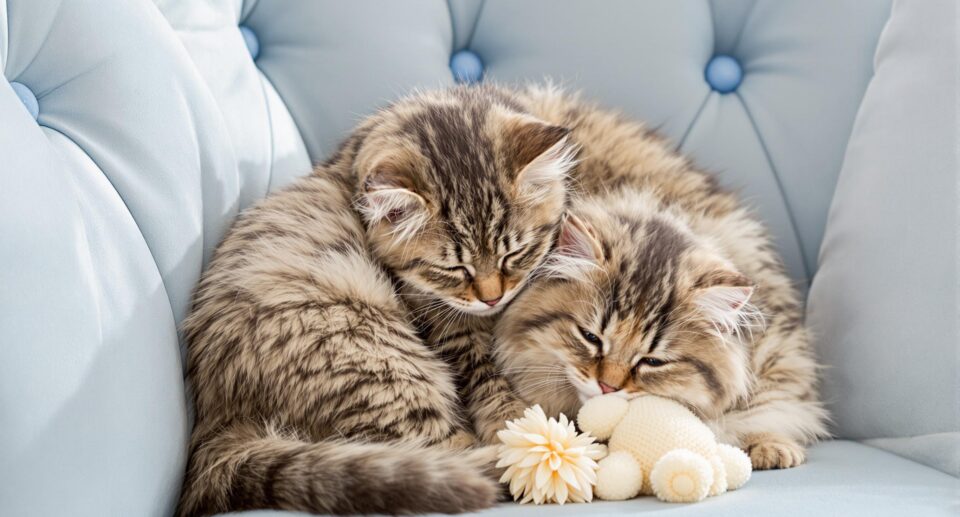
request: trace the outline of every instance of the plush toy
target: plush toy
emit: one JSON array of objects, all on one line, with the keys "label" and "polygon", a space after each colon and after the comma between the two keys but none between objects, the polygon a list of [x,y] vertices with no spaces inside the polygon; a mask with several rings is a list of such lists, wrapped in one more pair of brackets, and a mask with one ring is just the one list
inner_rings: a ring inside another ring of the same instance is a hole
[{"label": "plush toy", "polygon": [[723,444],[718,444],[712,431],[687,408],[673,401],[655,396],[641,396],[629,401],[612,394],[589,399],[582,407],[576,419],[581,429],[607,442],[609,454],[599,462],[595,491],[598,497],[608,500],[625,500],[640,494],[654,494],[661,500],[671,502],[695,502],[742,486],[751,476],[751,463],[746,454],[738,448]]},{"label": "plush toy", "polygon": [[522,503],[532,502],[539,504],[554,502],[562,504],[566,502],[588,502],[592,500],[598,465],[596,460],[606,455],[606,448],[588,434],[577,433],[574,424],[561,414],[559,419],[547,418],[541,407],[537,405],[525,411],[524,417],[507,423],[507,429],[497,432],[500,440],[498,469],[507,467],[501,478],[502,483],[508,482],[511,494]]}]

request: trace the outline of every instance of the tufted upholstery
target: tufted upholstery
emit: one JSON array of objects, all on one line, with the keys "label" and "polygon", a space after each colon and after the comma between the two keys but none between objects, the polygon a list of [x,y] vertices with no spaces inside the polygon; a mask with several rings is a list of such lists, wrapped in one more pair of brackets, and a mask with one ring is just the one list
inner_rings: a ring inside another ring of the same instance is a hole
[{"label": "tufted upholstery", "polygon": [[[769,224],[793,277],[804,287],[812,276],[829,203],[853,118],[870,75],[873,49],[889,10],[888,0],[609,0],[601,5],[590,1],[424,0],[389,2],[367,0],[0,0],[0,158],[0,423],[0,515],[168,515],[175,504],[185,458],[188,423],[176,327],[188,309],[190,292],[211,252],[238,211],[309,170],[311,162],[325,157],[359,118],[413,87],[437,87],[474,79],[514,83],[549,78],[650,123],[730,185],[739,188]],[[715,54],[731,57],[720,71],[705,71]],[[739,84],[731,86],[731,62],[743,72]]]},{"label": "tufted upholstery", "polygon": [[[188,55],[162,17],[151,5],[123,0],[77,0],[63,1],[5,0],[0,3],[0,58],[5,80],[0,82],[0,151],[3,161],[0,179],[0,308],[0,503],[0,515],[104,514],[125,515],[169,513],[184,463],[184,445],[188,432],[175,324],[187,310],[190,292],[200,273],[203,249],[214,246],[237,206],[236,166],[218,109]],[[38,100],[36,120],[21,101],[25,89]],[[23,85],[18,94],[9,81]]]}]

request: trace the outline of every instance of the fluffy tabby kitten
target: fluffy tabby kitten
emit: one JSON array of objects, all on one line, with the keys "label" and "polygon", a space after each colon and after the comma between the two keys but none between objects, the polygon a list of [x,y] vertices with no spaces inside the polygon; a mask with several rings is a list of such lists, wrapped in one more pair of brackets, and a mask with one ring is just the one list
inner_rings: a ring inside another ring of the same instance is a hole
[{"label": "fluffy tabby kitten", "polygon": [[193,311],[185,323],[189,379],[195,399],[196,417],[187,476],[178,514],[193,515],[257,508],[273,508],[328,513],[369,513],[454,512],[480,509],[494,503],[499,487],[489,474],[490,450],[453,451],[472,442],[463,425],[468,419],[485,438],[522,408],[494,368],[490,351],[492,316],[513,298],[553,245],[566,203],[565,174],[571,164],[565,129],[532,118],[510,95],[494,88],[462,88],[410,96],[364,121],[327,164],[243,213],[220,245],[196,292]]},{"label": "fluffy tabby kitten", "polygon": [[582,147],[581,161],[571,176],[580,191],[549,264],[550,277],[535,282],[514,303],[499,322],[497,357],[520,396],[551,411],[575,415],[583,400],[606,392],[629,398],[644,393],[664,396],[684,403],[712,425],[721,440],[744,447],[756,469],[792,467],[804,462],[804,445],[825,434],[826,414],[816,395],[816,367],[801,319],[801,305],[763,228],[736,200],[645,128],[549,90],[535,90],[523,96],[531,111],[545,120],[572,128],[571,139]]}]

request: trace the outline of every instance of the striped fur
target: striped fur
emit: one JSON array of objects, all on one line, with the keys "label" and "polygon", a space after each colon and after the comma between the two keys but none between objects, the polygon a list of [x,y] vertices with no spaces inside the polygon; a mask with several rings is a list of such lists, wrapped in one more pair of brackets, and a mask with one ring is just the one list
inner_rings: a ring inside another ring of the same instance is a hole
[{"label": "striped fur", "polygon": [[[484,86],[421,94],[392,109],[401,114],[394,120],[380,120],[357,157],[355,167],[365,191],[357,203],[367,225],[367,238],[374,257],[396,277],[400,294],[428,347],[450,365],[459,398],[471,427],[483,443],[492,443],[505,420],[519,417],[525,407],[495,369],[492,357],[492,330],[498,313],[514,298],[550,250],[565,206],[567,172],[574,164],[574,149],[567,144],[567,129],[546,123],[526,113],[510,91]],[[483,300],[500,300],[491,306]],[[400,210],[384,210],[384,205]]]},{"label": "striped fur", "polygon": [[755,468],[789,468],[804,461],[803,445],[825,435],[826,414],[816,395],[816,366],[801,318],[802,308],[762,225],[710,176],[700,172],[646,128],[547,88],[533,88],[517,97],[538,118],[571,128],[570,140],[582,148],[579,166],[570,174],[577,191],[557,249],[544,265],[542,279],[533,283],[503,315],[497,329],[497,359],[520,396],[555,413],[575,414],[584,399],[612,390],[628,398],[645,392],[682,401],[712,425],[721,440],[739,445],[749,452]]},{"label": "striped fur", "polygon": [[519,290],[550,249],[564,209],[571,152],[565,146],[566,130],[532,118],[506,92],[492,88],[461,89],[412,95],[365,120],[330,160],[302,179],[244,212],[220,245],[195,294],[193,310],[184,327],[188,350],[188,378],[196,409],[189,464],[178,515],[202,515],[253,508],[272,508],[323,513],[403,513],[472,511],[492,505],[497,495],[489,447],[459,453],[475,441],[471,426],[487,441],[505,418],[516,416],[523,407],[494,369],[490,350],[493,317]]}]

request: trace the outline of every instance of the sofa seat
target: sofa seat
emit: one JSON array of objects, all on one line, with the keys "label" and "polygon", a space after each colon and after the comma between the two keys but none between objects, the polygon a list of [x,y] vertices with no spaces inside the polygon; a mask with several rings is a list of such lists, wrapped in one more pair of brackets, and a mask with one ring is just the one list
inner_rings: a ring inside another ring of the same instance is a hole
[{"label": "sofa seat", "polygon": [[[960,479],[876,448],[851,441],[836,440],[820,444],[810,449],[808,462],[800,467],[788,470],[755,472],[751,480],[741,489],[691,505],[663,503],[649,496],[624,502],[601,502],[540,507],[512,504],[503,504],[481,514],[490,517],[504,517],[534,515],[565,516],[597,516],[639,514],[661,514],[676,517],[708,515],[713,516],[769,516],[776,515],[845,516],[960,516]],[[294,512],[252,511],[228,514],[245,517],[291,517],[308,515]]]}]

